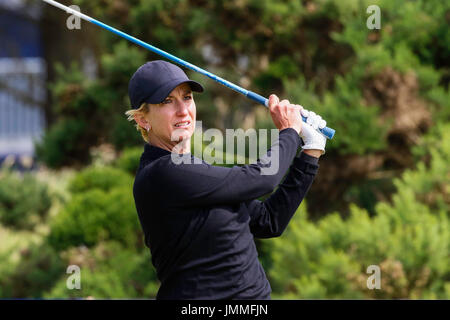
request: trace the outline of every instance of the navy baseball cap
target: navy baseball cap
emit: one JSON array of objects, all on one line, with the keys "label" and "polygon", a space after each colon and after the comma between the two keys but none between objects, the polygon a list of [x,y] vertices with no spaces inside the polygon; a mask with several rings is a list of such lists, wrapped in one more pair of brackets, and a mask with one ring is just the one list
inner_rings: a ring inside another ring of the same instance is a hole
[{"label": "navy baseball cap", "polygon": [[183,83],[188,83],[190,86],[192,91],[199,92],[203,92],[204,90],[202,86],[197,82],[189,79],[183,70],[179,67],[171,63],[161,60],[149,61],[143,65],[134,73],[129,82],[129,89],[128,91],[132,109],[138,109],[144,101],[146,103],[157,104],[162,102],[170,93],[174,89],[179,85]]}]

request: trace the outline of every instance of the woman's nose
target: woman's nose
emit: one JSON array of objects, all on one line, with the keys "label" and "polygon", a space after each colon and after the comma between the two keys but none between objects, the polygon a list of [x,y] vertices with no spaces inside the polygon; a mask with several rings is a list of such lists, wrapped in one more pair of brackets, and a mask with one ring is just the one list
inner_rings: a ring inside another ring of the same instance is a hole
[{"label": "woman's nose", "polygon": [[176,104],[177,114],[184,115],[188,113],[189,104],[184,101],[177,101]]}]

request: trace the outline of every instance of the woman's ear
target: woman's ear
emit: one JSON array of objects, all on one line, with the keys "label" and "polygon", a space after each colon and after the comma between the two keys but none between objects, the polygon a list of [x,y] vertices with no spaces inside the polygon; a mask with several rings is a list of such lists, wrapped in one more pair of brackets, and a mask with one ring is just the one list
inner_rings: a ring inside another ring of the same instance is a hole
[{"label": "woman's ear", "polygon": [[138,125],[148,131],[151,129],[151,126],[149,122],[145,117],[143,114],[139,113],[138,114],[134,114],[134,119]]}]

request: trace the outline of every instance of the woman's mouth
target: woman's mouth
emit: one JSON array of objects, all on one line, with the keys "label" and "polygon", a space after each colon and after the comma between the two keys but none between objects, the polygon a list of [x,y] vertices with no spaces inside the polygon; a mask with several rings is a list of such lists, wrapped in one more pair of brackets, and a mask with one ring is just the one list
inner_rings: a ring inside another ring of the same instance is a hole
[{"label": "woman's mouth", "polygon": [[190,125],[190,121],[182,121],[184,122],[179,122],[176,124],[175,125],[176,128],[188,128]]}]

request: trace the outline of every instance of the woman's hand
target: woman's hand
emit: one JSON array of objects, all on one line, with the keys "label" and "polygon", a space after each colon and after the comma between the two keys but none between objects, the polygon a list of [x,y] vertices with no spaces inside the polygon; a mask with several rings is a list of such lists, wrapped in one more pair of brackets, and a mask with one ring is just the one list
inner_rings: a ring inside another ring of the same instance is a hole
[{"label": "woman's hand", "polygon": [[[317,157],[325,153],[326,138],[321,133],[317,131],[317,128],[322,128],[326,126],[326,122],[319,115],[305,109],[300,105],[291,104],[288,100],[283,100],[280,102],[278,97],[274,94],[269,96],[269,107],[274,124],[280,130],[291,127],[296,130],[302,138],[305,144],[302,148],[304,152],[312,156]],[[302,115],[307,118],[306,123],[302,125]]]},{"label": "woman's hand", "polygon": [[302,107],[298,105],[290,104],[289,100],[283,100],[280,102],[278,97],[274,94],[269,96],[269,109],[274,123],[276,127],[280,130],[287,128],[291,128],[295,129],[299,134],[302,127],[302,119],[300,111],[301,111]]},{"label": "woman's hand", "polygon": [[300,134],[304,142],[302,148],[304,152],[312,156],[318,157],[325,153],[326,137],[316,129],[323,129],[326,125],[326,121],[322,119],[320,115],[318,115],[311,111],[302,108],[301,113],[306,119],[306,123],[302,127]]}]

